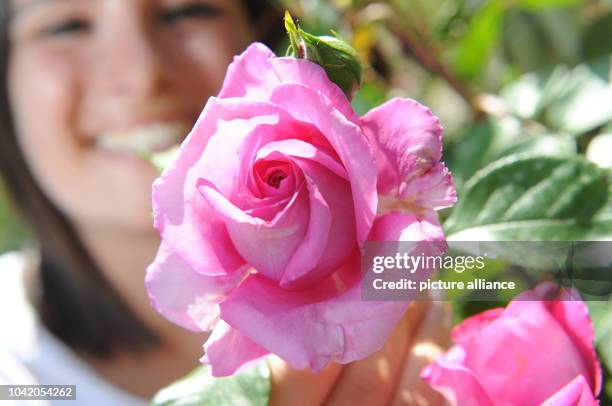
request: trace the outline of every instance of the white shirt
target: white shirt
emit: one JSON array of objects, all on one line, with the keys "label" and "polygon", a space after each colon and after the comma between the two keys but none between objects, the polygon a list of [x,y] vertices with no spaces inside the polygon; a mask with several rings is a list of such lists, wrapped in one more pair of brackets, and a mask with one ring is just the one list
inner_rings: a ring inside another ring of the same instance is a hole
[{"label": "white shirt", "polygon": [[[33,308],[26,299],[23,283],[23,259],[18,253],[0,255],[0,384],[24,385],[29,384],[55,384],[76,385],[76,401],[20,401],[15,403],[19,405],[51,406],[58,405],[82,406],[99,405],[142,406],[147,405],[148,401],[127,393],[102,378],[90,367],[82,361],[65,345],[51,334],[40,322]],[[0,400],[0,406],[10,404],[5,401]]]}]

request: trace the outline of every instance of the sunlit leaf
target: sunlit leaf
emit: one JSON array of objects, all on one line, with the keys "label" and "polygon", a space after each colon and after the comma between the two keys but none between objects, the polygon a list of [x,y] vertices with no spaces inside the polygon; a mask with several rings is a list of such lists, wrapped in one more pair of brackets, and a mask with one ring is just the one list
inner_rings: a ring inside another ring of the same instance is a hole
[{"label": "sunlit leaf", "polygon": [[471,125],[454,148],[450,156],[449,165],[452,171],[455,182],[459,186],[469,179],[477,170],[496,160],[508,155],[520,153],[529,153],[559,157],[575,155],[576,151],[576,144],[574,138],[565,134],[527,134],[517,119],[508,117],[503,119],[491,119]]},{"label": "sunlit leaf", "polygon": [[572,90],[548,107],[546,118],[549,123],[557,128],[573,133],[583,133],[612,120],[612,98],[611,67],[612,57],[607,56],[591,63],[577,66],[572,72],[566,84]]},{"label": "sunlit leaf", "polygon": [[607,56],[588,63],[581,64],[572,69],[562,66],[557,66],[535,73],[529,73],[504,88],[500,94],[507,102],[510,107],[519,117],[534,119],[549,127],[576,135],[580,135],[587,131],[612,121],[612,97],[611,66],[612,56]]},{"label": "sunlit leaf", "polygon": [[594,137],[589,144],[586,153],[586,157],[592,162],[603,168],[612,168],[612,132],[604,132]]},{"label": "sunlit leaf", "polygon": [[263,360],[252,367],[229,377],[215,378],[211,376],[209,366],[205,365],[198,368],[185,377],[171,385],[159,391],[151,402],[151,406],[207,406],[230,405],[261,406],[267,406],[270,392],[269,369]]},{"label": "sunlit leaf", "polygon": [[608,205],[609,178],[604,170],[581,158],[564,158],[540,156],[511,155],[494,162],[478,172],[467,182],[452,215],[444,225],[450,239],[461,240],[516,240],[520,241],[549,240],[571,240],[612,239],[612,211]]}]

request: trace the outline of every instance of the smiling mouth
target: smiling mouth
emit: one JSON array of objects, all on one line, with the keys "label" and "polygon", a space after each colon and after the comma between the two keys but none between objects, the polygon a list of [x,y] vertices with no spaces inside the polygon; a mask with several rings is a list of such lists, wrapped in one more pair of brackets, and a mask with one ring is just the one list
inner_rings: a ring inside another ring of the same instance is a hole
[{"label": "smiling mouth", "polygon": [[192,125],[186,121],[172,121],[170,122],[159,122],[153,123],[128,130],[108,132],[102,133],[95,138],[95,143],[96,147],[112,152],[128,153],[132,154],[141,155],[154,152],[164,151],[182,142],[190,130]]}]

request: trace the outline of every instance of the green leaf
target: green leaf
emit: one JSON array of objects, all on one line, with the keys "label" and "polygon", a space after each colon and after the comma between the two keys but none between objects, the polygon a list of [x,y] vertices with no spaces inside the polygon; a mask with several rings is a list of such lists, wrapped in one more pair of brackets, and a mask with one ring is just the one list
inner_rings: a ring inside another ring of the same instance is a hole
[{"label": "green leaf", "polygon": [[533,241],[540,240],[595,240],[612,238],[612,212],[609,208],[609,176],[605,171],[582,158],[562,158],[546,156],[512,155],[496,161],[478,172],[467,182],[457,205],[445,225],[449,240],[472,240],[476,241],[501,240]]},{"label": "green leaf", "polygon": [[580,85],[572,76],[572,72],[568,67],[561,65],[535,72],[526,74],[508,85],[501,90],[500,94],[515,114],[522,118],[544,121],[545,109],[564,98],[569,97],[575,92]]},{"label": "green leaf", "polygon": [[527,134],[518,119],[510,117],[482,121],[470,126],[462,138],[451,152],[449,164],[455,183],[459,187],[466,181],[479,169],[496,160],[508,155],[529,152],[537,154],[562,157],[575,155],[576,151],[576,143],[573,137],[566,134]]},{"label": "green leaf", "polygon": [[548,78],[552,76],[559,77],[565,74],[567,69],[561,67],[551,71],[544,71],[536,73],[529,73],[512,82],[500,90],[500,94],[514,114],[519,117],[525,119],[533,119],[538,115],[542,108],[543,102],[543,94],[548,83],[556,83]]},{"label": "green leaf", "polygon": [[577,66],[572,72],[565,84],[571,90],[558,100],[552,103],[547,110],[547,121],[557,128],[572,133],[580,134],[606,123],[612,120],[612,97],[611,68],[612,56],[606,56],[590,63]]},{"label": "green leaf", "polygon": [[612,302],[608,301],[588,301],[587,304],[589,308],[590,315],[594,325],[596,334],[595,341],[597,347],[602,361],[607,367],[610,372],[612,372]]},{"label": "green leaf", "polygon": [[497,41],[500,34],[504,11],[506,10],[505,4],[500,1],[490,1],[471,18],[469,24],[467,31],[452,52],[451,64],[454,70],[459,74],[466,77],[473,77],[481,71],[488,58],[487,57]]},{"label": "green leaf", "polygon": [[537,135],[520,137],[515,143],[500,151],[494,158],[497,159],[512,154],[527,153],[550,156],[561,157],[568,157],[576,154],[576,145],[574,137],[565,134],[541,134]]},{"label": "green leaf", "polygon": [[586,151],[586,157],[592,162],[603,168],[612,168],[612,132],[606,132],[596,135],[590,142]]},{"label": "green leaf", "polygon": [[535,71],[551,64],[570,63],[577,63],[581,59],[579,54],[580,44],[579,40],[581,28],[574,9],[553,9],[538,13],[529,12],[519,9],[513,9],[508,12],[504,18],[503,37],[503,47],[509,61],[515,68],[523,72]]},{"label": "green leaf", "polygon": [[541,52],[544,50],[551,51],[551,45],[535,14],[517,10],[512,10],[506,14],[503,30],[503,44],[508,60],[522,71],[532,71],[551,62],[552,52]]},{"label": "green leaf", "polygon": [[579,65],[572,69],[562,66],[558,66],[535,73],[529,73],[504,88],[500,93],[513,112],[521,118],[527,118],[539,121],[549,127],[572,134],[578,135],[612,121],[612,97],[611,68],[612,56],[608,55],[588,63]]},{"label": "green leaf", "polygon": [[182,379],[159,391],[151,402],[151,406],[207,406],[230,405],[259,406],[267,406],[270,393],[269,370],[265,361],[260,361],[251,368],[228,377],[218,378],[212,377],[209,366],[205,365],[198,368]]}]

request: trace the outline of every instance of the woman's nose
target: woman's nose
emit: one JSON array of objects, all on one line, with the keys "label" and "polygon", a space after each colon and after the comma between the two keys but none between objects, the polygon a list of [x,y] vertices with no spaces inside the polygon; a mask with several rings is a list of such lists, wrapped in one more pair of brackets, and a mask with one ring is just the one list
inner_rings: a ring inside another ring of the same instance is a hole
[{"label": "woman's nose", "polygon": [[114,97],[134,99],[141,99],[165,92],[171,78],[168,71],[168,60],[164,57],[162,48],[155,37],[155,33],[142,23],[136,24],[132,21],[132,24],[125,24],[121,29],[109,34],[106,40],[106,51],[100,52],[99,63],[103,66],[101,70],[105,91]]}]

